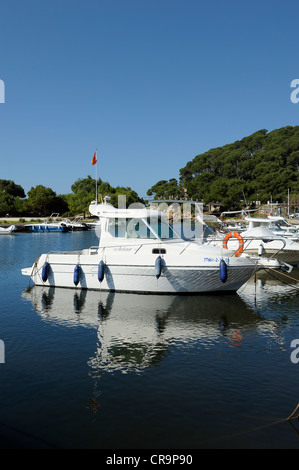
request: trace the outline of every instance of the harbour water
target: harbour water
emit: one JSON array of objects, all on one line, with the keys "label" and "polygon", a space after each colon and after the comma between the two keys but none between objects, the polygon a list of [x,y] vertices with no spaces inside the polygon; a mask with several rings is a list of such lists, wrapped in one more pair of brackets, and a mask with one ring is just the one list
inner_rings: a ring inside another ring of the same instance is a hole
[{"label": "harbour water", "polygon": [[299,274],[297,268],[287,275],[260,273],[236,294],[188,296],[157,296],[29,287],[28,278],[21,275],[21,268],[30,266],[44,252],[81,249],[96,245],[98,241],[94,231],[56,234],[22,234],[0,237],[0,338],[5,350],[5,356],[0,364],[0,448],[107,449],[150,449],[299,448],[299,420],[286,420],[299,402],[299,358],[293,341],[299,338]]}]

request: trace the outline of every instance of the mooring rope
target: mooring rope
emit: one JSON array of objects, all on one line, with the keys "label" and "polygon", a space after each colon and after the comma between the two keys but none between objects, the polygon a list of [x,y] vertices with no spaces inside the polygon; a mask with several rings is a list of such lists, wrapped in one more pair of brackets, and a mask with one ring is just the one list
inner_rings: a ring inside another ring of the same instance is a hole
[{"label": "mooring rope", "polygon": [[[294,410],[288,418],[277,419],[277,420],[270,423],[259,426],[255,428],[249,429],[231,434],[226,435],[218,437],[203,441],[198,444],[203,445],[208,442],[212,442],[215,441],[228,439],[241,436],[247,434],[259,431],[285,422],[289,422],[291,424],[292,419],[293,420],[299,420],[299,413],[298,415],[294,417],[294,415],[299,409],[299,402],[298,404]],[[298,430],[295,428],[296,432],[299,434]],[[293,424],[292,427],[294,427]]]}]

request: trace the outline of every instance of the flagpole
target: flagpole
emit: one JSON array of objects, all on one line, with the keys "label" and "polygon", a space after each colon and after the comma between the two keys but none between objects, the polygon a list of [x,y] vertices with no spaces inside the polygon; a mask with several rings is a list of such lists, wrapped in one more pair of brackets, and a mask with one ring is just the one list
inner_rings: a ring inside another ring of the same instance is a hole
[{"label": "flagpole", "polygon": [[98,183],[97,179],[98,181],[97,168],[97,148],[94,154],[91,162],[93,166],[96,165],[96,205],[98,202]]},{"label": "flagpole", "polygon": [[[97,170],[98,165],[97,161],[96,162],[96,204],[98,204],[98,195],[97,182],[98,184],[97,179],[98,179],[97,174],[98,173]],[[97,148],[96,150],[96,160],[97,160]]]}]

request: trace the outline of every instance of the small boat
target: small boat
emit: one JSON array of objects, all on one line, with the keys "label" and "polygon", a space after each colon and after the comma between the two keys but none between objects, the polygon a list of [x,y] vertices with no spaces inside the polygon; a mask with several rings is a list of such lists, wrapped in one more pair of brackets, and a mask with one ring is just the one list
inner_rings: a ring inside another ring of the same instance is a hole
[{"label": "small boat", "polygon": [[58,213],[53,213],[49,218],[44,220],[42,223],[28,224],[24,225],[25,230],[32,232],[58,232],[58,233],[62,232],[66,232],[69,230],[65,223],[63,222],[57,221],[57,219],[59,215]]},{"label": "small boat", "polygon": [[61,220],[63,221],[61,222],[66,225],[67,228],[71,231],[85,231],[90,229],[90,228],[86,223],[82,222],[83,217],[81,216],[79,216],[72,220],[68,219]]},{"label": "small boat", "polygon": [[299,225],[288,222],[284,217],[280,216],[268,216],[269,221],[273,223],[277,226],[278,226],[283,230],[288,231],[294,233],[298,233],[299,231]]},{"label": "small boat", "polygon": [[270,231],[275,235],[281,237],[286,237],[291,239],[295,241],[299,241],[299,231],[293,225],[293,228],[288,226],[282,225],[278,223],[278,218],[273,217],[269,216],[266,218],[257,218],[245,217],[246,222],[248,222],[248,226],[247,230],[251,230],[258,227],[262,227],[266,228]]},{"label": "small boat", "polygon": [[42,254],[32,267],[23,269],[21,274],[29,276],[35,285],[111,291],[143,293],[177,294],[220,292],[236,292],[252,275],[256,268],[256,263],[244,255],[236,256],[234,251],[215,246],[208,246],[199,242],[195,239],[183,239],[171,226],[166,215],[162,211],[144,208],[138,209],[116,209],[106,201],[100,204],[92,202],[89,208],[90,213],[99,218],[101,225],[101,235],[98,246],[75,252],[59,252]]},{"label": "small boat", "polygon": [[14,225],[12,225],[6,228],[4,228],[0,227],[0,235],[11,235],[15,233],[16,231],[16,226]]},{"label": "small boat", "polygon": [[287,237],[278,236],[265,226],[257,226],[242,232],[241,234],[237,232],[231,232],[225,235],[218,232],[207,238],[205,243],[228,247],[230,250],[238,250],[241,243],[243,252],[247,255],[257,259],[260,258],[260,265],[267,266],[267,259],[278,259],[282,267],[290,268],[290,266],[295,266],[299,265],[299,244],[297,241]]}]

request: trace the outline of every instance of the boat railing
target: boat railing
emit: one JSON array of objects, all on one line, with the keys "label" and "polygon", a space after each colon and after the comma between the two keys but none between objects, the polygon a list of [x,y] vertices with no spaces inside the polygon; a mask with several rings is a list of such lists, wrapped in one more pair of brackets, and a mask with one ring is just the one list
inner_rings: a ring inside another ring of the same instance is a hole
[{"label": "boat railing", "polygon": [[[250,246],[251,241],[256,240],[260,240],[264,243],[266,244],[273,241],[278,241],[282,243],[282,247],[277,249],[277,251],[270,256],[270,259],[272,259],[276,257],[285,247],[286,245],[286,241],[285,239],[280,237],[274,238],[276,237],[270,238],[251,237],[249,240],[249,245],[246,247]],[[245,242],[247,240],[248,242],[248,239],[244,238]]]},{"label": "boat railing", "polygon": [[180,243],[186,243],[186,240],[178,239],[175,238],[171,239],[160,240],[154,239],[151,243],[150,241],[142,242],[137,237],[136,242],[129,243],[111,244],[97,247],[97,249],[109,249],[120,248],[124,247],[125,248],[138,246],[137,247],[136,253],[141,248],[144,246],[161,245],[167,245],[175,243],[175,244]]},{"label": "boat railing", "polygon": [[98,253],[99,247],[100,246],[91,246],[89,249],[89,254],[92,255],[96,255]]},{"label": "boat railing", "polygon": [[[277,249],[277,251],[271,255],[270,259],[272,259],[276,257],[285,247],[287,242],[284,238],[280,237],[273,237],[269,238],[263,237],[265,238],[257,237],[245,237],[242,235],[243,242],[249,242],[245,249],[249,248],[251,243],[254,241],[260,241],[266,244],[270,242],[277,241],[281,242],[282,243],[282,247]],[[216,238],[212,237],[210,238],[206,238],[204,242],[204,243],[209,245],[213,244],[217,245],[219,243],[223,243],[223,238]],[[238,251],[239,247],[235,250],[235,254]],[[235,240],[237,240],[236,237]]]},{"label": "boat railing", "polygon": [[[152,242],[142,243],[119,244],[102,246],[96,248],[97,252],[100,250],[104,251],[108,249],[124,249],[137,246],[137,247],[133,254],[136,254],[141,248],[151,246],[157,246],[157,244],[159,248],[164,248],[171,244],[185,244],[184,248],[177,254],[181,255],[191,246],[198,245],[196,246],[201,246],[206,243],[202,243],[202,239],[182,240],[184,239],[167,239],[166,243],[162,242],[156,240]],[[236,250],[228,250],[233,252],[227,256],[234,257]],[[215,239],[208,242],[216,241]],[[219,242],[224,240],[220,239],[219,238]]]},{"label": "boat railing", "polygon": [[75,250],[73,251],[51,251],[47,253],[47,257],[49,255],[57,254],[62,255],[78,255],[83,254],[83,251],[85,250]]},{"label": "boat railing", "polygon": [[[178,255],[182,255],[190,246],[198,245],[198,240],[196,239],[189,240],[177,239],[168,239],[166,243],[158,242],[155,240],[152,242],[140,243],[120,244],[102,246],[92,246],[88,249],[89,255],[96,255],[100,250],[104,251],[108,249],[118,249],[132,247],[132,248],[136,247],[134,254],[136,254],[139,250],[145,246],[155,246],[159,245],[160,247],[174,243],[176,244],[180,243],[185,245]],[[285,248],[286,244],[286,240],[280,237],[279,238],[243,237],[243,243],[248,242],[250,243],[245,247],[248,249],[251,242],[259,240],[264,243],[268,243],[274,241],[279,241],[282,243],[282,247],[277,249],[277,251],[271,255],[270,259],[274,258]],[[219,243],[223,243],[223,238],[212,237],[204,239],[202,245],[210,245],[219,246]],[[79,255],[83,254],[85,250],[79,250],[75,251],[52,251],[47,254],[74,254]],[[239,247],[235,248],[237,249],[228,248],[232,252],[231,256],[234,256],[239,249]]]}]

